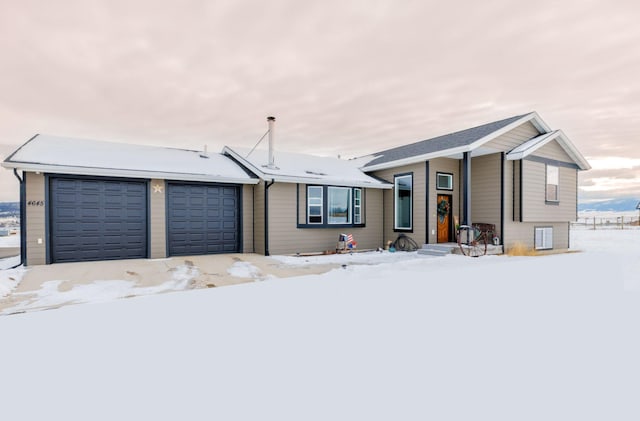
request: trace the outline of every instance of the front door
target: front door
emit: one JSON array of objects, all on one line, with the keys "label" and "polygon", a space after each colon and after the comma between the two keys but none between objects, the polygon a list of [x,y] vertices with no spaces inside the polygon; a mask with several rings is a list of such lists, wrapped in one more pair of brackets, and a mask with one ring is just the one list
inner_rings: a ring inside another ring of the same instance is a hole
[{"label": "front door", "polygon": [[450,236],[451,229],[452,197],[451,195],[438,195],[436,204],[437,208],[437,243],[446,243],[451,241]]}]

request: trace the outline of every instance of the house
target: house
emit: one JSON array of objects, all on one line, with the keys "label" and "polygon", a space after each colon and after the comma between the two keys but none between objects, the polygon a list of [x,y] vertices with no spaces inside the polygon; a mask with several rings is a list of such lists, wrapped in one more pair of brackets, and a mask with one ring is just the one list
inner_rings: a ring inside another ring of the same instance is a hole
[{"label": "house", "polygon": [[561,130],[552,130],[535,111],[457,132],[375,153],[362,168],[364,172],[392,183],[395,187],[384,195],[384,238],[395,238],[400,231],[410,236],[419,244],[444,243],[454,241],[456,220],[461,224],[483,223],[495,225],[498,242],[508,249],[519,243],[533,249],[565,249],[569,247],[569,222],[577,220],[577,191],[578,171],[590,169],[589,164]]},{"label": "house", "polygon": [[233,252],[255,252],[267,255],[318,252],[335,249],[340,234],[347,232],[353,235],[360,249],[375,249],[405,233],[419,244],[455,242],[456,224],[486,223],[496,225],[497,242],[508,249],[518,243],[539,249],[569,248],[569,223],[577,217],[577,171],[590,169],[588,164],[562,131],[552,129],[534,112],[349,160],[278,151],[273,144],[274,118],[269,117],[269,147],[268,151],[225,146],[221,153],[216,153],[36,135],[1,163],[14,172],[21,185],[23,261],[30,265],[73,261],[142,258]]}]

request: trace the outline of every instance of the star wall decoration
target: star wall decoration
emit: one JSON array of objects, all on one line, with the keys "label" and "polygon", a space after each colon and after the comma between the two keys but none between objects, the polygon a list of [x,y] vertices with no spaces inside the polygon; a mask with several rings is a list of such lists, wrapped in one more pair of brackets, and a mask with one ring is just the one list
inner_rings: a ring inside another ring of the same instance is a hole
[{"label": "star wall decoration", "polygon": [[152,186],[154,191],[152,192],[157,193],[162,193],[163,191],[163,186],[159,184],[156,184]]}]

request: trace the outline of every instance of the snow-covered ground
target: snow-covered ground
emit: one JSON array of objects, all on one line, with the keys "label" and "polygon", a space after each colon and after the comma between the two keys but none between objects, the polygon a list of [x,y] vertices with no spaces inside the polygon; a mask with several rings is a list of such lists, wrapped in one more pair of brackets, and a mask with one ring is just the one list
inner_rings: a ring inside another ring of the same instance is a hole
[{"label": "snow-covered ground", "polygon": [[[13,420],[52,419],[79,420],[126,419],[325,420],[638,420],[640,409],[640,230],[573,230],[573,246],[585,252],[537,257],[492,256],[474,259],[457,256],[426,258],[407,253],[369,254],[369,261],[353,261],[355,255],[330,256],[346,266],[321,275],[263,281],[222,288],[194,290],[0,317],[0,417]],[[253,270],[245,265],[230,269],[250,277]]]}]

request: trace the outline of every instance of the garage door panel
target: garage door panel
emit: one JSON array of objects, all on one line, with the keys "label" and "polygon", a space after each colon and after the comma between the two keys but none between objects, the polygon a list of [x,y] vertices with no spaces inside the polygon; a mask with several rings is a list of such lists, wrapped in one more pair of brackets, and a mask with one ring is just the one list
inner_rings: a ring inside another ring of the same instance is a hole
[{"label": "garage door panel", "polygon": [[52,262],[61,262],[139,258],[147,258],[147,184],[141,181],[94,179],[63,177],[50,177],[50,250]]},{"label": "garage door panel", "polygon": [[[169,210],[167,220],[169,255],[205,254],[235,252],[239,251],[239,211],[238,207],[239,188],[234,186],[227,186],[181,183],[168,183],[167,196]],[[226,225],[232,227],[228,235],[222,235]],[[226,209],[224,204],[225,194],[229,196]]]}]

